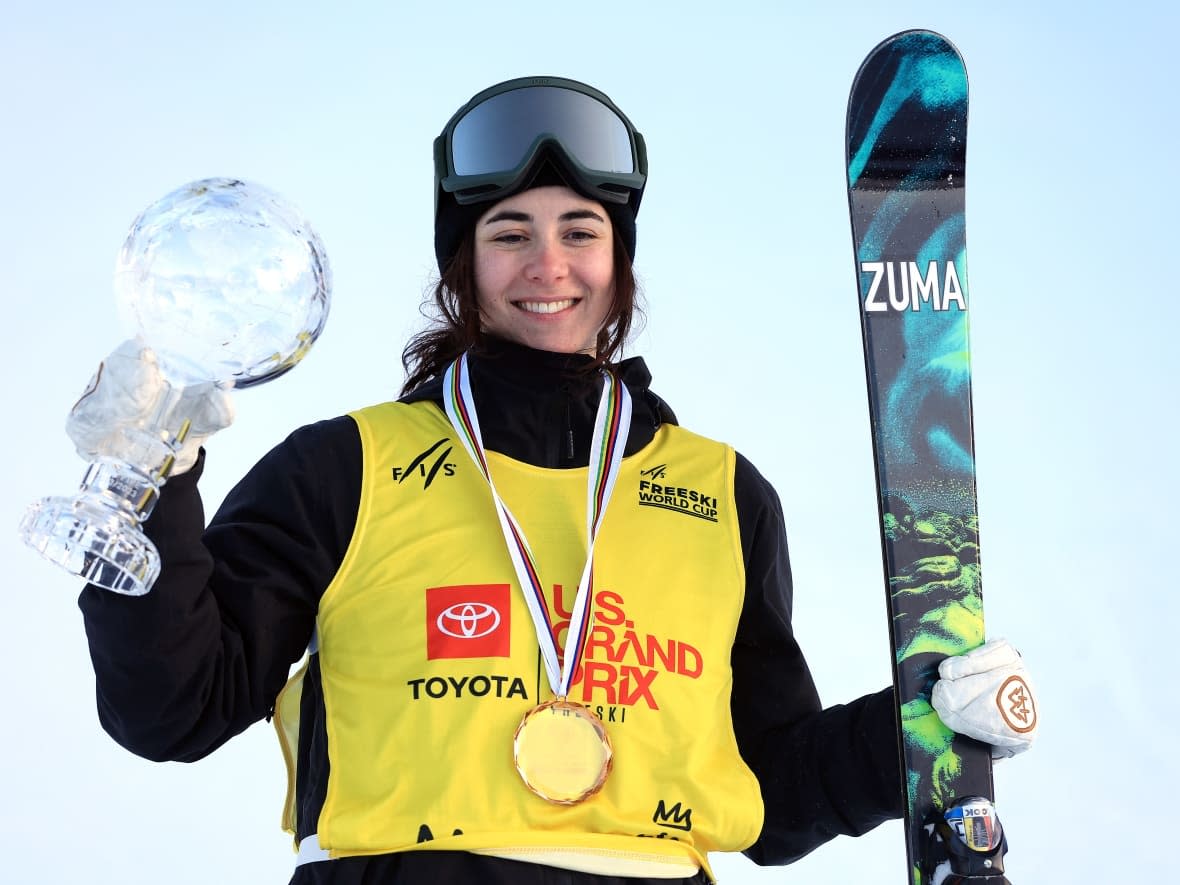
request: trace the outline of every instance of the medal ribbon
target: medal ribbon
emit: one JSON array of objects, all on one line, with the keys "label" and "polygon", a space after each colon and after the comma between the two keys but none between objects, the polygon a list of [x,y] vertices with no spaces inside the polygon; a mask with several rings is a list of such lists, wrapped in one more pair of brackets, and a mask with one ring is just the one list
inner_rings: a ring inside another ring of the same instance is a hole
[{"label": "medal ribbon", "polygon": [[589,459],[587,486],[587,555],[571,615],[564,657],[559,653],[546,598],[534,557],[523,531],[497,492],[488,464],[470,385],[467,356],[463,353],[446,371],[444,378],[444,407],[451,424],[460,440],[487,482],[495,504],[508,551],[536,631],[550,686],[557,697],[565,699],[581,658],[588,632],[593,595],[593,553],[595,541],[616,482],[629,432],[632,408],[629,392],[612,373],[603,371],[603,389],[596,415]]}]

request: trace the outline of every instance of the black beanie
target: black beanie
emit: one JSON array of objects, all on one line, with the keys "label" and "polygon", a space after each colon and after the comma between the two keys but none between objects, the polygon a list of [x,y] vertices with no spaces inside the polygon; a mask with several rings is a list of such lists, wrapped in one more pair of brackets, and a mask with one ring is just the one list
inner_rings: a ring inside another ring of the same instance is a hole
[{"label": "black beanie", "polygon": [[466,205],[459,205],[451,194],[439,189],[435,223],[435,251],[440,274],[445,272],[447,266],[457,253],[463,238],[474,226],[478,219],[497,201],[532,188],[552,185],[565,186],[602,205],[610,217],[614,228],[619,234],[629,258],[633,263],[636,246],[636,230],[635,209],[629,200],[625,203],[601,202],[597,196],[585,192],[561,170],[560,166],[547,151],[541,155],[533,173],[525,178],[523,186],[496,194],[495,200]]}]

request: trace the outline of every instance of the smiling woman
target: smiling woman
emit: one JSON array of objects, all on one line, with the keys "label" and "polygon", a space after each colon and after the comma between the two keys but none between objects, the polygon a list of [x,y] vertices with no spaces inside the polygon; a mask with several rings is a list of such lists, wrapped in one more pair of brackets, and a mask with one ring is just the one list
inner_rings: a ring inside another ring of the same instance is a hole
[{"label": "smiling woman", "polygon": [[[792,588],[781,506],[770,483],[734,448],[680,428],[641,358],[620,358],[634,310],[635,219],[648,173],[644,140],[606,95],[576,81],[532,77],[493,86],[459,109],[435,144],[436,324],[411,341],[403,354],[408,380],[400,398],[297,429],[248,472],[204,529],[199,484],[206,456],[167,482],[145,530],[162,552],[162,571],[150,595],[130,600],[91,586],[81,596],[104,726],[121,744],[150,759],[196,760],[255,722],[273,715],[290,778],[284,821],[299,849],[292,885],[406,884],[427,881],[527,885],[707,885],[711,853],[738,851],[765,865],[790,862],[840,834],[856,835],[901,814],[902,792],[891,688],[824,710],[791,626]],[[105,419],[114,428],[142,423],[144,403],[113,395]],[[94,382],[118,391],[117,363]]]},{"label": "smiling woman", "polygon": [[[604,367],[619,355],[633,325],[637,295],[632,267],[636,245],[636,217],[647,181],[646,141],[608,97],[585,84],[559,78],[522,78],[488,88],[457,111],[435,142],[435,252],[441,277],[432,294],[438,324],[411,339],[403,353],[406,394],[444,370],[458,356],[482,345],[489,326],[476,266],[484,225],[476,222],[528,213],[501,203],[545,189],[561,188],[568,198],[582,198],[558,213],[575,212],[587,223],[602,218],[606,227],[584,225],[579,233],[571,231],[563,255],[574,249],[610,245],[611,295],[606,312],[592,338],[547,338],[551,347],[533,339],[539,349],[555,352],[588,352],[593,358],[591,369]],[[497,333],[519,343],[530,343],[499,328]],[[551,296],[525,299],[538,304],[555,300]]]},{"label": "smiling woman", "polygon": [[475,280],[483,331],[539,350],[596,355],[598,333],[606,323],[613,304],[613,229],[607,213],[599,204],[586,200],[569,188],[549,186],[529,189],[498,203],[478,220],[475,230]]}]

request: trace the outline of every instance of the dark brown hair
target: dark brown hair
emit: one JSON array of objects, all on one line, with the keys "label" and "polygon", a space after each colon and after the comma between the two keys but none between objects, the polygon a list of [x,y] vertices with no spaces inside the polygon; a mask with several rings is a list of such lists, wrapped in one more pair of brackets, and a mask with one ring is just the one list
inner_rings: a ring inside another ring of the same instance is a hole
[{"label": "dark brown hair", "polygon": [[[480,325],[475,276],[473,228],[464,237],[455,256],[433,288],[431,300],[423,304],[423,313],[432,320],[432,326],[417,334],[408,343],[401,354],[406,376],[402,389],[404,395],[445,370],[446,366],[467,350],[479,348],[485,338]],[[597,338],[597,357],[587,368],[588,372],[610,364],[621,351],[631,329],[635,313],[642,313],[638,303],[638,290],[629,255],[616,229],[613,235],[614,296],[611,310]]]}]

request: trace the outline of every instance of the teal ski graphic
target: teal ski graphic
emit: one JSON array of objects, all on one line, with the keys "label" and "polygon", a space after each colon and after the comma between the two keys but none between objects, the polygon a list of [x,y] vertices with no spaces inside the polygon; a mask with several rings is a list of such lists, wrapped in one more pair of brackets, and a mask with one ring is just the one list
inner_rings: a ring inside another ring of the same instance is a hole
[{"label": "teal ski graphic", "polygon": [[[1002,838],[993,814],[970,809],[966,823],[956,799],[978,796],[990,810],[992,787],[990,751],[984,745],[953,734],[943,725],[929,703],[939,661],[983,644],[984,634],[972,427],[969,310],[964,204],[968,94],[966,72],[957,50],[941,36],[927,31],[907,31],[885,41],[869,54],[854,81],[848,106],[846,159],[871,421],[877,475],[900,739],[906,782],[906,835],[910,882],[927,883],[933,821],[955,816],[958,839],[975,846]],[[978,865],[984,877],[961,880],[1002,882],[1002,847]]]}]

